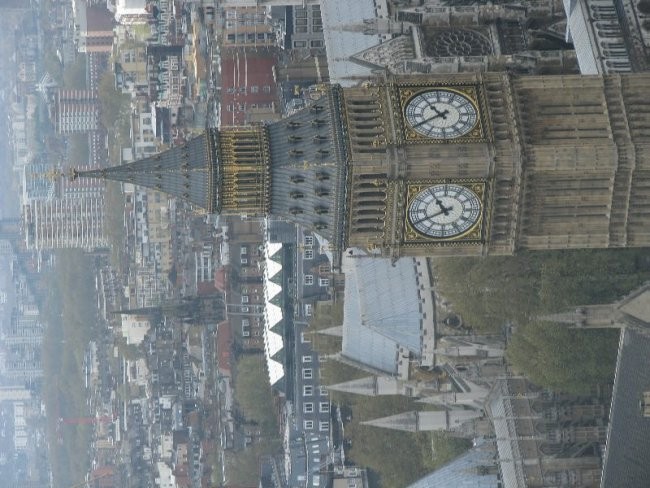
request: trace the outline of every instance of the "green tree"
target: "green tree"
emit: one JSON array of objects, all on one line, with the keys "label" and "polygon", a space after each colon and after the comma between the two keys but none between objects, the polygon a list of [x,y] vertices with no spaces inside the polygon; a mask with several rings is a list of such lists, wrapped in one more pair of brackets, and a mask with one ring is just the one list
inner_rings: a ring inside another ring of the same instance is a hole
[{"label": "green tree", "polygon": [[237,362],[234,386],[235,399],[247,421],[256,423],[261,428],[263,436],[274,437],[278,432],[277,420],[273,408],[273,394],[268,381],[268,376],[263,354],[247,354],[241,356]]},{"label": "green tree", "polygon": [[63,83],[66,88],[73,89],[86,89],[86,58],[85,54],[78,54],[74,62],[65,66],[63,70]]},{"label": "green tree", "polygon": [[119,129],[119,126],[124,124],[125,121],[128,121],[130,105],[130,101],[129,97],[116,90],[114,75],[111,71],[107,71],[101,78],[98,89],[98,95],[101,107],[101,123],[109,130]]},{"label": "green tree", "polygon": [[482,259],[462,259],[434,260],[433,265],[439,279],[439,290],[451,303],[454,310],[462,315],[467,323],[479,331],[494,332],[507,323],[516,324],[517,329],[508,348],[508,358],[516,369],[526,374],[540,386],[575,392],[584,392],[595,384],[611,381],[616,351],[617,335],[615,331],[577,331],[563,326],[540,322],[539,317],[544,314],[563,311],[570,307],[615,301],[650,278],[650,255],[646,249],[628,249],[624,250],[590,250],[524,253],[511,257],[490,257]]},{"label": "green tree", "polygon": [[587,394],[593,385],[609,383],[613,380],[617,352],[618,330],[591,330],[587,331],[571,329],[565,325],[533,322],[519,328],[513,336],[507,350],[507,357],[514,369],[525,374],[536,384],[558,391],[579,394]]},{"label": "green tree", "polygon": [[63,67],[57,55],[56,50],[54,44],[50,43],[46,43],[44,47],[45,53],[42,59],[43,65],[43,70],[49,73],[56,82],[60,85],[62,85],[64,81],[63,74]]},{"label": "green tree", "polygon": [[230,450],[226,452],[225,458],[226,472],[226,477],[231,485],[256,486],[259,481],[260,463],[262,458],[270,454],[268,444],[255,444],[244,450],[234,451]]},{"label": "green tree", "polygon": [[109,240],[110,256],[112,266],[120,272],[125,269],[126,264],[122,262],[125,258],[124,253],[125,232],[123,223],[125,216],[125,204],[124,195],[120,185],[115,182],[107,182],[106,190],[104,199],[105,205],[105,232]]},{"label": "green tree", "polygon": [[[47,323],[43,347],[44,377],[44,399],[48,414],[48,432],[51,448],[49,452],[55,484],[59,486],[70,486],[82,479],[87,471],[90,461],[85,449],[80,450],[79,446],[90,446],[92,431],[91,426],[58,425],[59,418],[88,416],[82,371],[85,347],[95,334],[94,322],[96,311],[94,307],[95,300],[91,258],[79,250],[57,251],[55,268],[47,277],[49,294],[43,315]],[[59,446],[56,440],[60,431],[63,437],[63,447]]]},{"label": "green tree", "polygon": [[[331,391],[330,394],[332,403],[341,406],[345,423],[345,436],[351,445],[346,455],[357,464],[368,467],[371,471],[370,476],[373,486],[390,487],[401,487],[406,486],[425,474],[459,455],[469,447],[469,442],[461,439],[455,439],[441,433],[421,433],[417,434],[384,429],[363,425],[362,421],[369,420],[407,411],[423,409],[423,404],[415,402],[412,398],[397,396],[368,397]],[[344,364],[331,360],[321,364],[321,378],[323,384],[329,385],[364,377],[369,374]]]},{"label": "green tree", "polygon": [[637,286],[650,279],[650,255],[646,249],[629,249],[625,250],[590,250],[543,252],[525,252],[509,257],[463,258],[432,259],[432,266],[438,278],[438,290],[451,304],[453,309],[462,315],[466,323],[481,331],[495,332],[506,323],[526,324],[540,314],[560,311],[568,307],[582,304],[603,303],[615,300]]}]

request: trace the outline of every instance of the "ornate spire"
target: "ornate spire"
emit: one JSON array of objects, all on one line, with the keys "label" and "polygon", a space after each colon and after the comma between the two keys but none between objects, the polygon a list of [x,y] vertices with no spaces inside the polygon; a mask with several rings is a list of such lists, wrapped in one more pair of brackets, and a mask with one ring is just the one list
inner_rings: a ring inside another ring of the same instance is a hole
[{"label": "ornate spire", "polygon": [[216,148],[218,141],[218,130],[208,129],[204,134],[191,140],[182,146],[176,147],[153,156],[134,162],[108,168],[84,171],[73,171],[72,180],[81,177],[99,178],[134,184],[167,193],[185,200],[212,213],[219,212],[221,208],[220,181],[220,174]]},{"label": "ornate spire", "polygon": [[457,429],[466,423],[483,417],[483,413],[475,410],[471,410],[449,409],[451,410],[433,411],[411,411],[376,419],[361,422],[362,425],[366,425],[396,430],[412,432],[437,431]]},{"label": "ornate spire", "polygon": [[131,183],[161,191],[185,200],[210,212],[237,215],[273,216],[286,219],[318,233],[328,241],[336,264],[346,243],[346,191],[348,164],[342,89],[337,86],[326,86],[309,106],[288,118],[267,126],[228,127],[220,129],[211,129],[186,144],[139,161],[105,169],[89,171],[75,171],[72,178],[93,177]]}]

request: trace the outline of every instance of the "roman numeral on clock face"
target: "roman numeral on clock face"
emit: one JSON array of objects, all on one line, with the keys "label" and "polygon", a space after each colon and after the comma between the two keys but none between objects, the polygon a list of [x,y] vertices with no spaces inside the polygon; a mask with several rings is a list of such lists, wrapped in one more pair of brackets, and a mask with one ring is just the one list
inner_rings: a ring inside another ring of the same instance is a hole
[{"label": "roman numeral on clock face", "polygon": [[455,90],[439,88],[427,90],[413,96],[407,103],[404,110],[405,119],[408,127],[420,135],[430,139],[449,140],[464,136],[474,129],[478,121],[478,112],[474,103],[465,95]]},{"label": "roman numeral on clock face", "polygon": [[425,237],[433,239],[451,239],[461,236],[471,230],[479,222],[482,209],[482,204],[479,196],[470,189],[464,186],[456,184],[435,184],[420,191],[409,202],[407,214],[409,223],[414,230]]}]

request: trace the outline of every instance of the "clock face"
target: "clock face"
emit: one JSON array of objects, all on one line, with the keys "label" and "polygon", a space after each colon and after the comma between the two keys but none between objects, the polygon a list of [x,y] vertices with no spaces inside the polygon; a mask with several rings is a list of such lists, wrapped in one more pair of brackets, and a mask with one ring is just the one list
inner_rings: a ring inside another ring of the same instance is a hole
[{"label": "clock face", "polygon": [[443,89],[436,89],[422,92],[416,95],[407,102],[405,109],[405,117],[409,127],[419,134],[429,138],[442,140],[453,139],[466,135],[478,124],[478,114],[475,104],[467,97],[455,91]]},{"label": "clock face", "polygon": [[424,236],[439,239],[451,239],[462,235],[471,230],[477,223],[481,216],[482,204],[479,196],[473,191],[467,187],[455,184],[436,184],[419,192],[409,203],[408,212],[408,221],[415,230]]}]

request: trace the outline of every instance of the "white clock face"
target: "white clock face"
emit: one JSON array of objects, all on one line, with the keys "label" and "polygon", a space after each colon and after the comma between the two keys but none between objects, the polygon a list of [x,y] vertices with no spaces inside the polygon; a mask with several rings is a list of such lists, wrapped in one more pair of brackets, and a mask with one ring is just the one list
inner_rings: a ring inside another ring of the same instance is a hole
[{"label": "white clock face", "polygon": [[441,140],[458,138],[467,134],[477,125],[478,119],[477,109],[473,102],[463,95],[451,90],[437,89],[422,92],[416,95],[408,101],[405,110],[406,121],[413,130],[419,134],[426,137]]},{"label": "white clock face", "polygon": [[440,239],[450,239],[464,234],[473,228],[481,217],[482,204],[479,196],[473,191],[466,187],[455,184],[436,184],[419,192],[409,203],[408,214],[408,219],[412,227],[421,234],[428,237]]}]

